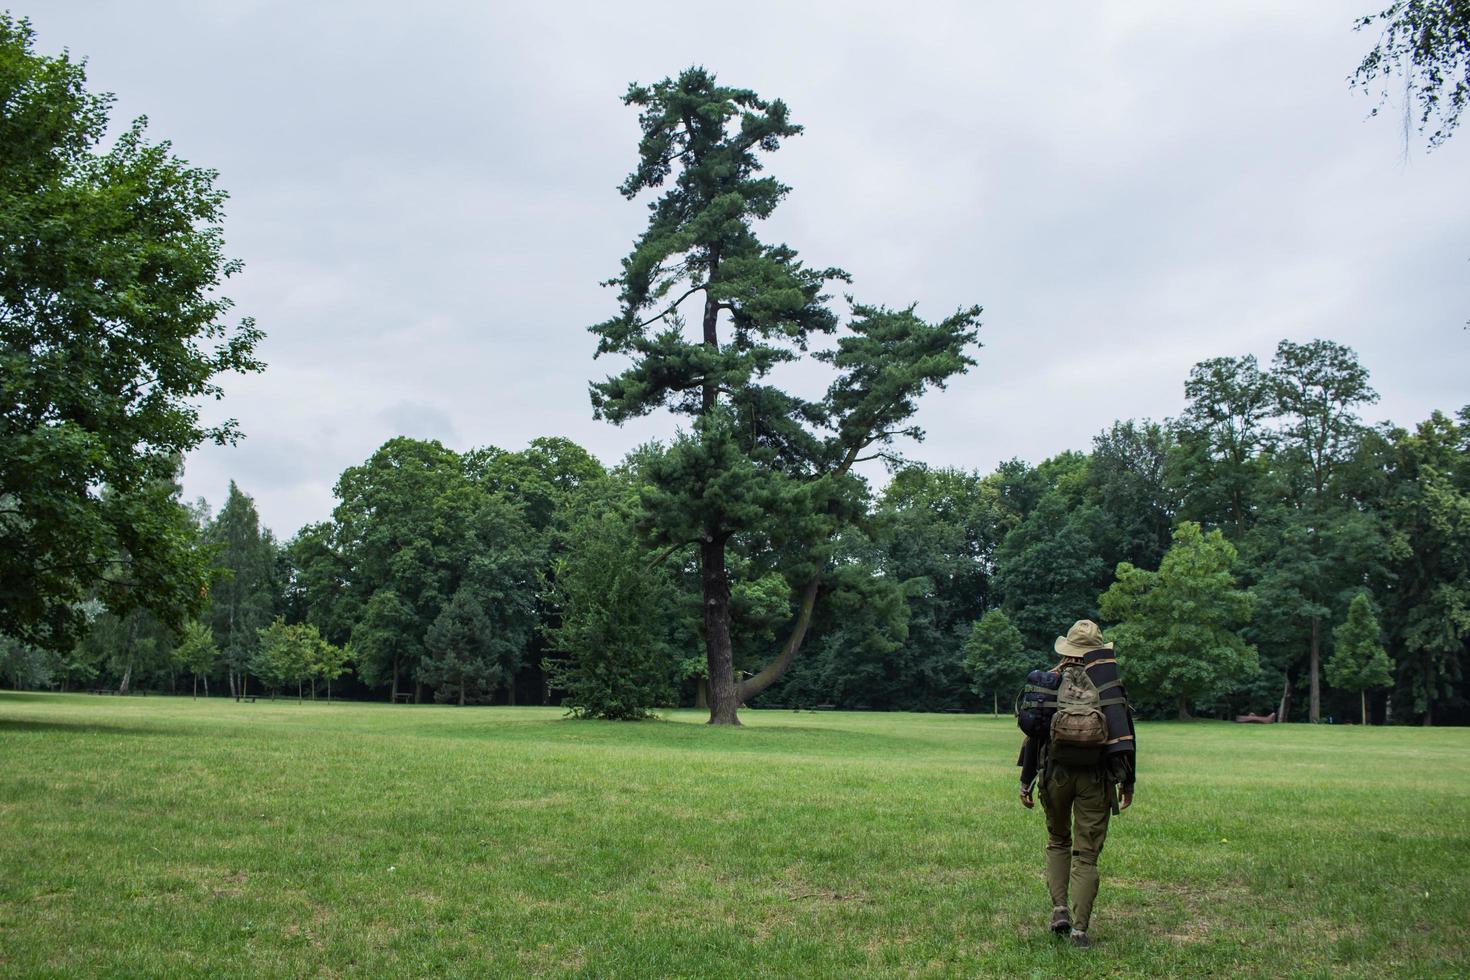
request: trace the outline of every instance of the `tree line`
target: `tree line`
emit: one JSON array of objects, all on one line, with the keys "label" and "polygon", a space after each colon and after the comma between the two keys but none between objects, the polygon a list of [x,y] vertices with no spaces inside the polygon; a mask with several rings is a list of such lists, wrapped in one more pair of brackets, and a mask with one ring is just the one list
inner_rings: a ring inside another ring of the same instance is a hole
[{"label": "tree line", "polygon": [[[907,710],[992,709],[1009,700],[1026,670],[1047,664],[1052,639],[1078,617],[1105,623],[1141,711],[1152,715],[1278,712],[1280,718],[1462,723],[1467,720],[1464,662],[1470,627],[1470,409],[1435,414],[1412,428],[1362,424],[1356,414],[1376,398],[1353,352],[1337,343],[1282,343],[1266,369],[1249,356],[1205,360],[1188,374],[1184,412],[1167,422],[1119,421],[1097,435],[1088,451],[1067,451],[1033,465],[1012,459],[988,473],[911,464],[899,467],[831,543],[833,563],[802,654],[754,704]],[[280,543],[261,525],[252,499],[233,485],[220,511],[186,507],[214,576],[200,624],[172,631],[149,612],[97,613],[80,643],[60,653],[8,643],[5,668],[11,684],[180,687],[198,674],[222,691],[308,687],[351,664],[338,689],[354,695],[458,703],[559,703],[596,716],[637,717],[658,706],[707,703],[698,553],[657,546],[645,532],[661,499],[651,477],[675,449],[647,444],[610,468],[567,439],[539,438],[523,451],[485,449],[459,454],[435,442],[396,437],[338,479],[333,516]],[[737,675],[759,670],[799,609],[802,582],[779,568],[765,539],[733,537],[729,554],[732,662]]]}]

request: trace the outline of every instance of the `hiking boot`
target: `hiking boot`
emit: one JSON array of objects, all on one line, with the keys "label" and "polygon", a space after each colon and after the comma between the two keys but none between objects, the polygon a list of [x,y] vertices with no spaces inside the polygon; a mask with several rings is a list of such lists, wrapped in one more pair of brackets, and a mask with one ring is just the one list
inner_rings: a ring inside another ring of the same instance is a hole
[{"label": "hiking boot", "polygon": [[1070,929],[1069,909],[1065,906],[1058,906],[1053,908],[1050,921],[1050,930],[1059,936],[1067,934]]},{"label": "hiking boot", "polygon": [[1070,941],[1073,947],[1080,949],[1090,949],[1092,944],[1086,932],[1078,930],[1072,930],[1070,933]]}]

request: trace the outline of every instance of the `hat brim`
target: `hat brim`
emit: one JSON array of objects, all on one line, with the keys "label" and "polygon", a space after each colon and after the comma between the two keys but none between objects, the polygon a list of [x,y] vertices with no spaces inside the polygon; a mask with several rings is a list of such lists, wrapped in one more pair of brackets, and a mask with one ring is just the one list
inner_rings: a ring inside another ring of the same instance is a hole
[{"label": "hat brim", "polygon": [[1111,651],[1115,647],[1111,641],[1098,645],[1082,645],[1073,643],[1063,636],[1058,636],[1054,645],[1055,652],[1065,657],[1081,657],[1094,650],[1102,649]]}]

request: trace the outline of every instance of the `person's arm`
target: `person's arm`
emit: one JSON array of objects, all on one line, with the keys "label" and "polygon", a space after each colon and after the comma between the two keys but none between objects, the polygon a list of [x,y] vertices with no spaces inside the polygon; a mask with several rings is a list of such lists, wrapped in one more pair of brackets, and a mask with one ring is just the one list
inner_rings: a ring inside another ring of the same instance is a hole
[{"label": "person's arm", "polygon": [[1127,809],[1131,804],[1133,796],[1135,776],[1135,754],[1131,752],[1120,752],[1108,757],[1109,773],[1113,781],[1118,787],[1118,809]]},{"label": "person's arm", "polygon": [[1038,744],[1036,740],[1030,737],[1026,737],[1023,743],[1017,765],[1022,769],[1020,780],[1020,802],[1028,809],[1033,807],[1034,803],[1032,786],[1035,780],[1038,766]]}]

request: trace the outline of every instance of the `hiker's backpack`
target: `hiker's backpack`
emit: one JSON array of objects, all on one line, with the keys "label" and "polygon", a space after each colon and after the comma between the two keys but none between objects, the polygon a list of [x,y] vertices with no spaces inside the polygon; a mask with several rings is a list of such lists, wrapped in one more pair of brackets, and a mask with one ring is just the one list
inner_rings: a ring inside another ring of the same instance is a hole
[{"label": "hiker's backpack", "polygon": [[1060,673],[1053,671],[1033,670],[1027,675],[1026,684],[1016,701],[1016,713],[1018,726],[1027,736],[1043,739],[1047,737],[1057,704],[1057,690],[1060,680]]},{"label": "hiker's backpack", "polygon": [[[1108,739],[1108,725],[1103,710],[1104,705],[1122,699],[1106,700],[1081,664],[1071,664],[1062,668],[1056,694],[1056,709],[1050,720],[1050,759],[1065,765],[1084,766],[1098,763]],[[1116,680],[1103,685],[1109,688],[1120,685]]]}]

